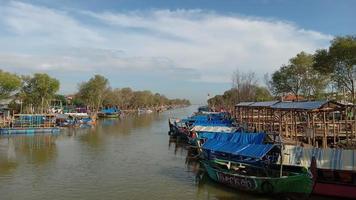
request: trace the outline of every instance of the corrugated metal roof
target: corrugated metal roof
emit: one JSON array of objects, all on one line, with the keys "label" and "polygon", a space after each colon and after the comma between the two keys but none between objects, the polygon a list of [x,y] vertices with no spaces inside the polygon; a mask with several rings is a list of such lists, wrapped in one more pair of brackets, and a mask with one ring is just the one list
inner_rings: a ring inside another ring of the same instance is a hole
[{"label": "corrugated metal roof", "polygon": [[248,106],[256,102],[241,102],[236,105],[237,106]]},{"label": "corrugated metal roof", "polygon": [[308,110],[312,110],[320,108],[324,105],[330,101],[325,100],[323,101],[314,101],[296,102],[280,102],[275,104],[269,107],[279,109],[291,109]]},{"label": "corrugated metal roof", "polygon": [[256,102],[248,106],[255,107],[269,107],[279,102],[280,101],[266,101],[262,102]]}]

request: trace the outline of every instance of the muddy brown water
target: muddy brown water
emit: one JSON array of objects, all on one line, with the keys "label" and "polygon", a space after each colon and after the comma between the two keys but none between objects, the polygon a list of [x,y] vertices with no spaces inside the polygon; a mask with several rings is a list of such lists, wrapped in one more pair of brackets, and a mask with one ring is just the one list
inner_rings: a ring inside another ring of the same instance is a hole
[{"label": "muddy brown water", "polygon": [[192,199],[221,200],[244,199],[274,199],[266,196],[258,196],[230,189],[215,183],[199,171],[199,164],[193,159],[189,159],[187,147],[183,144],[169,138],[168,133],[168,117],[186,117],[195,111],[196,107],[191,107],[173,110],[158,114],[134,115],[118,119],[101,120],[97,126],[91,128],[67,129],[56,135],[41,134],[27,135],[0,136],[0,200],[29,200],[52,199],[67,200],[130,199],[134,200],[153,199]]}]

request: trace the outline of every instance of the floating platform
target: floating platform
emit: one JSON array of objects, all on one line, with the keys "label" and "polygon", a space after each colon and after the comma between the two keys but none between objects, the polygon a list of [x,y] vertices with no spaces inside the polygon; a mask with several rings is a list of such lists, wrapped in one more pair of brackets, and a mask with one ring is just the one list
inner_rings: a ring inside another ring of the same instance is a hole
[{"label": "floating platform", "polygon": [[44,128],[43,127],[37,128],[24,128],[18,127],[20,128],[0,128],[0,135],[4,135],[19,134],[27,134],[44,133],[58,133],[60,132],[60,128],[56,127]]}]

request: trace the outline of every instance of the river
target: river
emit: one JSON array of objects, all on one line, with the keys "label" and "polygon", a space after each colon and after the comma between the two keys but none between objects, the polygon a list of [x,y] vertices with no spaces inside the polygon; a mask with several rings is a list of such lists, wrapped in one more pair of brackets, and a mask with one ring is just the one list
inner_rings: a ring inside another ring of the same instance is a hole
[{"label": "river", "polygon": [[188,152],[185,146],[169,139],[168,133],[168,117],[185,117],[192,114],[196,107],[192,106],[187,108],[173,110],[158,114],[152,114],[128,116],[120,119],[101,120],[98,125],[92,128],[68,129],[57,135],[44,135],[40,134],[30,135],[0,136],[0,200],[25,200],[60,199],[67,200],[130,199],[134,200],[153,199],[204,199],[208,200],[257,199],[268,199],[267,197],[238,192],[215,183],[205,176],[199,176],[199,164],[187,158]]}]

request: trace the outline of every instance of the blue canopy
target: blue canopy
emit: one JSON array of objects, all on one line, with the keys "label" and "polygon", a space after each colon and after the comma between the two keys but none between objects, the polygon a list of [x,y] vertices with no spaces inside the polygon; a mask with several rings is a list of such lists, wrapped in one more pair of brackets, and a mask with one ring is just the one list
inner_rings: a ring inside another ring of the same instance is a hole
[{"label": "blue canopy", "polygon": [[113,108],[109,108],[103,109],[101,111],[102,113],[109,114],[117,113],[120,111],[116,108],[112,107]]},{"label": "blue canopy", "polygon": [[213,140],[232,142],[242,144],[262,144],[266,136],[266,134],[264,133],[249,133],[241,132],[231,133],[211,132],[202,132],[198,133],[198,138],[215,139]]},{"label": "blue canopy", "polygon": [[232,123],[231,122],[219,121],[196,121],[195,123],[194,121],[194,126],[232,126]]},{"label": "blue canopy", "polygon": [[216,139],[209,139],[203,144],[202,148],[206,150],[208,150],[235,155],[261,159],[276,145],[272,144],[244,144],[232,142],[215,140]]}]

